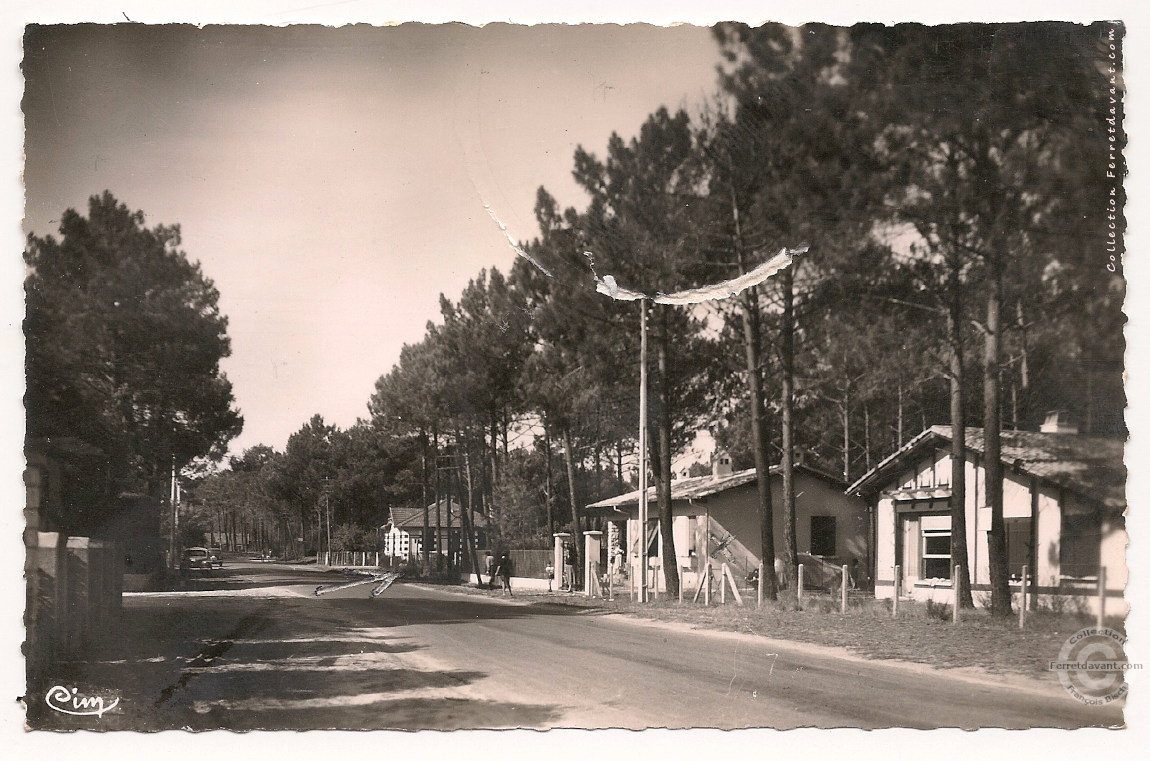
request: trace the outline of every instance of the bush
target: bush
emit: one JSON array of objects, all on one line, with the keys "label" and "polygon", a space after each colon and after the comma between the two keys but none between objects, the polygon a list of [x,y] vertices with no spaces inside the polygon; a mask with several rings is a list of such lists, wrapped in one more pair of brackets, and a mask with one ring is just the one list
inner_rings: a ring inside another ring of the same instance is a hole
[{"label": "bush", "polygon": [[927,618],[936,619],[943,621],[952,621],[952,611],[951,606],[945,603],[939,603],[928,599],[926,602],[926,608]]}]

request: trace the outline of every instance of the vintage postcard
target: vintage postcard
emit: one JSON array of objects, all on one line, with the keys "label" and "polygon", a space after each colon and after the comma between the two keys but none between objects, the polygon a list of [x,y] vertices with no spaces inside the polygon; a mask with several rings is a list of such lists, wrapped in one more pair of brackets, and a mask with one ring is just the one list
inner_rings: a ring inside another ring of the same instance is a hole
[{"label": "vintage postcard", "polygon": [[530,24],[460,16],[387,26],[354,10],[336,26],[305,15],[220,22],[140,16],[24,19],[19,29],[24,201],[21,307],[23,479],[23,653],[18,721],[30,735],[226,730],[361,730],[1126,728],[1140,668],[1130,615],[1129,444],[1138,438],[1128,386],[1128,165],[1129,20],[1109,15],[1017,18],[765,20],[745,14],[696,23]]}]

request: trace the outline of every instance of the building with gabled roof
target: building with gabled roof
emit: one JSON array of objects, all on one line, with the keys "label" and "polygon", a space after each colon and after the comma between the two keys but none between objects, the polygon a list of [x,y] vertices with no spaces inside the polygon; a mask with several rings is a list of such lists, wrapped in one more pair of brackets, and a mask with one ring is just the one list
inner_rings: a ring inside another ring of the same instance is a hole
[{"label": "building with gabled roof", "polygon": [[[423,545],[424,509],[417,507],[391,507],[388,521],[381,528],[384,555],[393,559],[406,561],[421,554]],[[433,503],[427,506],[429,521],[429,552],[439,552],[446,555],[449,532],[451,545],[457,553],[462,551],[464,536],[461,505],[453,499],[447,502]],[[484,515],[471,511],[470,516],[476,536],[477,549],[481,551],[487,547],[487,521]],[[437,510],[439,517],[439,528],[437,532]]]},{"label": "building with gabled roof", "polygon": [[[696,586],[708,563],[714,572],[724,562],[742,579],[757,569],[762,555],[756,469],[732,471],[729,457],[720,452],[712,460],[712,474],[673,480],[671,493],[675,550],[684,588]],[[817,467],[801,463],[795,465],[795,534],[799,559],[807,568],[808,586],[836,583],[841,575],[834,570],[855,561],[865,569],[869,555],[869,518],[864,500],[844,494],[844,480]],[[585,515],[608,523],[608,553],[614,541],[634,573],[639,562],[638,489],[586,506]],[[648,557],[655,559],[652,564],[660,567],[665,560],[659,528],[657,495],[654,486],[648,488],[649,524],[647,528]],[[772,467],[770,480],[774,510],[775,555],[781,555],[783,546],[782,479],[781,467]],[[662,573],[652,573],[656,585],[662,590]]]},{"label": "building with gabled roof", "polygon": [[[1025,567],[1031,603],[1096,610],[1100,576],[1104,574],[1106,598],[1121,598],[1126,584],[1125,482],[1124,445],[1121,440],[1083,436],[1053,426],[1045,431],[1002,431],[1001,458],[1004,468],[1003,500],[1008,560],[1014,592],[1020,592],[1022,572]],[[952,428],[944,424],[926,429],[850,486],[847,493],[866,499],[873,507],[875,518],[875,588],[877,597],[894,597],[897,565],[901,597],[953,603],[950,512]],[[984,430],[980,428],[966,428],[966,526],[971,585],[977,605],[988,597],[990,588],[988,550],[990,510],[986,502]],[[1124,601],[1107,610],[1116,614],[1126,609]]]}]

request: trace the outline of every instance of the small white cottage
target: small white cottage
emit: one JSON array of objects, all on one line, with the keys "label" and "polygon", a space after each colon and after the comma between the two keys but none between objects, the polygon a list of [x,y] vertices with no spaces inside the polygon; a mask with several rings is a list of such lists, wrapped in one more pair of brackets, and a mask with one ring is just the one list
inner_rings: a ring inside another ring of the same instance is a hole
[{"label": "small white cottage", "polygon": [[[741,578],[758,568],[761,555],[761,540],[755,468],[733,472],[730,457],[719,451],[712,460],[712,474],[673,480],[671,492],[675,551],[684,588],[696,588],[706,566],[711,563],[714,572],[724,562]],[[819,586],[824,569],[834,570],[854,560],[864,569],[869,563],[868,514],[864,500],[843,493],[844,482],[835,475],[808,465],[795,465],[796,519],[795,524],[796,544],[800,562],[808,567],[808,586]],[[608,553],[615,536],[624,548],[632,574],[639,555],[638,489],[586,506],[585,516],[604,520],[608,533]],[[657,567],[667,561],[659,528],[657,495],[653,486],[648,489],[649,519],[646,536],[651,565]],[[778,466],[771,468],[770,479],[774,509],[775,553],[781,555],[783,543],[782,474]],[[664,588],[663,573],[651,573],[656,589]]]},{"label": "small white cottage", "polygon": [[[1042,432],[1002,431],[1001,457],[1004,467],[1004,517],[1012,588],[1018,593],[1025,566],[1032,600],[1055,608],[1096,610],[1100,572],[1105,571],[1106,613],[1118,615],[1128,610],[1122,595],[1127,581],[1123,441],[1088,437],[1053,426]],[[875,507],[875,593],[880,599],[894,596],[896,565],[902,575],[902,597],[953,603],[951,543],[951,426],[934,426],[921,433],[849,487],[848,493],[862,497]],[[988,603],[990,584],[988,554],[989,508],[986,504],[983,428],[966,428],[966,528],[972,592],[976,605]]]},{"label": "small white cottage", "polygon": [[[380,528],[382,536],[382,551],[385,556],[400,561],[408,561],[421,554],[423,545],[423,520],[424,512],[422,508],[391,507],[389,520]],[[464,542],[461,506],[453,499],[437,506],[434,502],[428,506],[429,530],[429,552],[446,554],[449,530],[451,545],[460,553]],[[470,516],[476,537],[477,549],[481,551],[487,548],[486,532],[487,524],[485,516],[471,511]],[[439,531],[436,530],[437,509],[439,517]],[[448,505],[450,505],[450,516],[448,516]]]}]

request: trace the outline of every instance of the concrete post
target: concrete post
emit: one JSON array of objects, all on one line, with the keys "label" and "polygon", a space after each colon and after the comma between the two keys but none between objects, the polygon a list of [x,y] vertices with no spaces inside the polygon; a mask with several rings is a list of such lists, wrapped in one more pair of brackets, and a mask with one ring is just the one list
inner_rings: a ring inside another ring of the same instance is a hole
[{"label": "concrete post", "polygon": [[758,567],[758,575],[757,579],[758,583],[757,587],[757,606],[761,608],[763,603],[764,594],[763,587],[763,576],[765,568],[763,563],[760,563]]},{"label": "concrete post", "polygon": [[849,585],[848,566],[844,564],[841,568],[842,575],[841,580],[841,613],[844,614],[847,612],[848,602],[848,591]]},{"label": "concrete post", "polygon": [[897,618],[898,616],[898,604],[901,591],[901,566],[895,564],[894,569],[894,578],[893,582],[894,586],[894,591],[892,605],[892,617]]},{"label": "concrete post", "polygon": [[[797,584],[796,588],[797,598],[797,602],[801,605],[803,597],[804,587],[804,564],[798,564],[797,571]],[[761,577],[761,570],[760,572],[760,579]]]},{"label": "concrete post", "polygon": [[1023,629],[1025,624],[1026,600],[1027,582],[1028,568],[1024,565],[1021,572],[1021,590],[1019,612],[1019,628]]},{"label": "concrete post", "polygon": [[572,534],[564,532],[554,534],[553,566],[556,570],[556,576],[558,581],[557,588],[562,589],[564,582],[564,575],[566,568],[564,562],[564,556],[563,547],[565,542],[571,539]]},{"label": "concrete post", "polygon": [[592,530],[583,532],[585,544],[584,563],[584,594],[589,597],[593,596],[594,585],[593,578],[597,572],[599,558],[603,531]]}]

